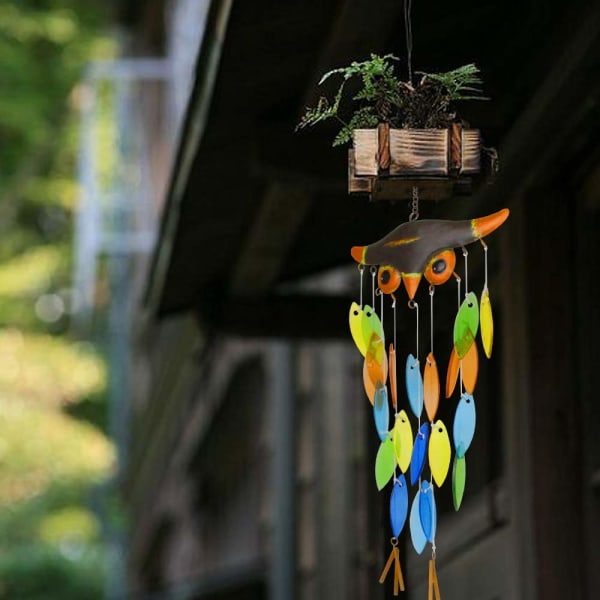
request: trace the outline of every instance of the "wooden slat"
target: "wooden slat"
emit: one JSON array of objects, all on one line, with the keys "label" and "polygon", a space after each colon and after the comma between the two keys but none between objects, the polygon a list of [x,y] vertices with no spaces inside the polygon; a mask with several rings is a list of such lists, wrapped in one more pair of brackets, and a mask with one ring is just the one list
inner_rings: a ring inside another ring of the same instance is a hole
[{"label": "wooden slat", "polygon": [[390,155],[389,136],[390,128],[388,123],[380,123],[377,128],[378,132],[378,164],[380,173],[389,169],[390,165]]},{"label": "wooden slat", "polygon": [[356,175],[371,175],[375,176],[378,174],[379,160],[378,153],[379,145],[377,129],[357,129],[353,131],[353,141],[355,161],[355,171]]},{"label": "wooden slat", "polygon": [[448,174],[448,129],[443,129],[390,129],[390,150],[391,156],[390,175],[437,175],[442,176]]},{"label": "wooden slat", "polygon": [[373,190],[374,178],[371,176],[364,176],[360,177],[356,176],[355,169],[354,149],[350,148],[348,151],[348,194],[359,193],[370,194]]},{"label": "wooden slat", "polygon": [[481,137],[479,129],[462,129],[462,159],[461,174],[475,174],[480,172],[481,166]]}]

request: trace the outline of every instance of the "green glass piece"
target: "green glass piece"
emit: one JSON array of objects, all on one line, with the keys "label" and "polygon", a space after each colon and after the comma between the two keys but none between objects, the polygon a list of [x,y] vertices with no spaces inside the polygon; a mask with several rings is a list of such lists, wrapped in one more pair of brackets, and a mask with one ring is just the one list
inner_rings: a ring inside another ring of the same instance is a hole
[{"label": "green glass piece", "polygon": [[452,492],[455,511],[458,511],[462,502],[465,488],[466,478],[466,461],[464,455],[460,458],[457,454],[454,459],[452,478]]},{"label": "green glass piece", "polygon": [[382,324],[374,309],[367,305],[365,305],[363,309],[363,313],[362,324],[361,322],[363,339],[367,348],[371,342],[373,334],[375,334],[375,338],[381,341],[382,349],[384,346],[384,336]]},{"label": "green glass piece", "polygon": [[378,490],[382,490],[392,477],[394,473],[396,465],[396,460],[391,436],[388,436],[381,444],[376,457],[375,468],[375,477]]},{"label": "green glass piece", "polygon": [[474,292],[469,292],[462,303],[455,320],[454,327],[454,345],[459,359],[463,359],[474,341],[478,331],[479,325],[479,309],[477,297]]}]

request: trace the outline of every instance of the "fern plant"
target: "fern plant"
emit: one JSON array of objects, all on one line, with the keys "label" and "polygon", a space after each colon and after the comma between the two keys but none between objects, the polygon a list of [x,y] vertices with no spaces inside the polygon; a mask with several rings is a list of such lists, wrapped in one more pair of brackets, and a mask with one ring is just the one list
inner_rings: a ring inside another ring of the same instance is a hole
[{"label": "fern plant", "polygon": [[[457,118],[453,103],[465,100],[482,99],[480,72],[475,64],[468,64],[447,72],[439,73],[418,73],[421,78],[416,84],[403,81],[394,73],[394,63],[400,59],[390,54],[382,56],[371,54],[370,59],[362,62],[353,62],[348,66],[330,71],[321,78],[319,86],[333,76],[342,76],[342,82],[331,102],[324,95],[319,98],[316,106],[307,108],[296,129],[300,129],[333,119],[340,123],[341,127],[333,142],[334,147],[351,141],[353,129],[375,127],[380,123],[388,123],[391,127],[414,128],[444,128]],[[344,95],[349,80],[358,80],[359,89],[350,99],[354,107],[345,118],[347,99]]]}]

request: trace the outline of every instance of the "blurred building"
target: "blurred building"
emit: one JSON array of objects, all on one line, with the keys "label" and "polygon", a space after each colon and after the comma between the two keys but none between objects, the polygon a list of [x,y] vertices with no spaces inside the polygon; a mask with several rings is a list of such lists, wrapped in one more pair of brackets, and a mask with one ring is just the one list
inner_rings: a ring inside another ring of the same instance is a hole
[{"label": "blurred building", "polygon": [[[170,74],[160,87],[134,107],[143,129],[152,191],[163,190],[154,204],[161,223],[147,260],[136,261],[130,381],[130,434],[124,492],[131,520],[127,569],[131,598],[242,599],[384,598],[392,591],[376,582],[388,552],[387,495],[376,492],[372,474],[377,440],[362,387],[361,362],[347,331],[348,307],[358,294],[358,276],[348,256],[350,246],[375,240],[408,217],[407,205],[377,205],[346,195],[346,152],[330,148],[331,130],[293,133],[303,107],[316,101],[321,73],[378,51],[405,56],[403,10],[401,1],[156,0],[122,3],[130,56],[165,58]],[[490,286],[494,301],[497,340],[493,360],[482,365],[478,391],[478,430],[469,457],[466,499],[460,513],[453,513],[448,490],[442,493],[437,547],[440,583],[444,599],[590,598],[599,585],[600,447],[597,441],[600,413],[594,382],[600,319],[596,304],[600,214],[600,77],[600,6],[584,3],[467,1],[460,5],[433,0],[413,7],[415,66],[439,71],[475,60],[482,68],[489,103],[470,103],[464,114],[500,150],[501,172],[494,185],[480,188],[473,196],[421,208],[422,215],[450,218],[481,216],[507,205],[511,210],[510,222],[490,239]],[[416,557],[408,544],[403,556],[409,599],[426,597],[427,557]],[[448,352],[437,359],[445,365],[450,349],[450,315],[440,318],[436,346]],[[412,321],[400,310],[399,356],[409,352]],[[166,115],[168,128],[159,128],[155,109]],[[454,307],[455,289],[439,295]],[[483,266],[473,257],[471,272],[480,273]]]}]

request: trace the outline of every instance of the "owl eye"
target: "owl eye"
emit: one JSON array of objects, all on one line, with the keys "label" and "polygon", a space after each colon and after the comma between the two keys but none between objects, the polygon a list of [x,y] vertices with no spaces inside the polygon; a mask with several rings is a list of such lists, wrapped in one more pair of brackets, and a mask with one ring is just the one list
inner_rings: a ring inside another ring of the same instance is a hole
[{"label": "owl eye", "polygon": [[456,256],[454,251],[450,249],[438,253],[431,258],[424,272],[425,277],[429,283],[436,285],[440,285],[446,282],[450,277],[454,271],[456,260]]},{"label": "owl eye", "polygon": [[384,294],[390,294],[397,290],[401,281],[400,273],[393,267],[387,265],[385,266],[379,267],[378,274],[378,285]]}]

